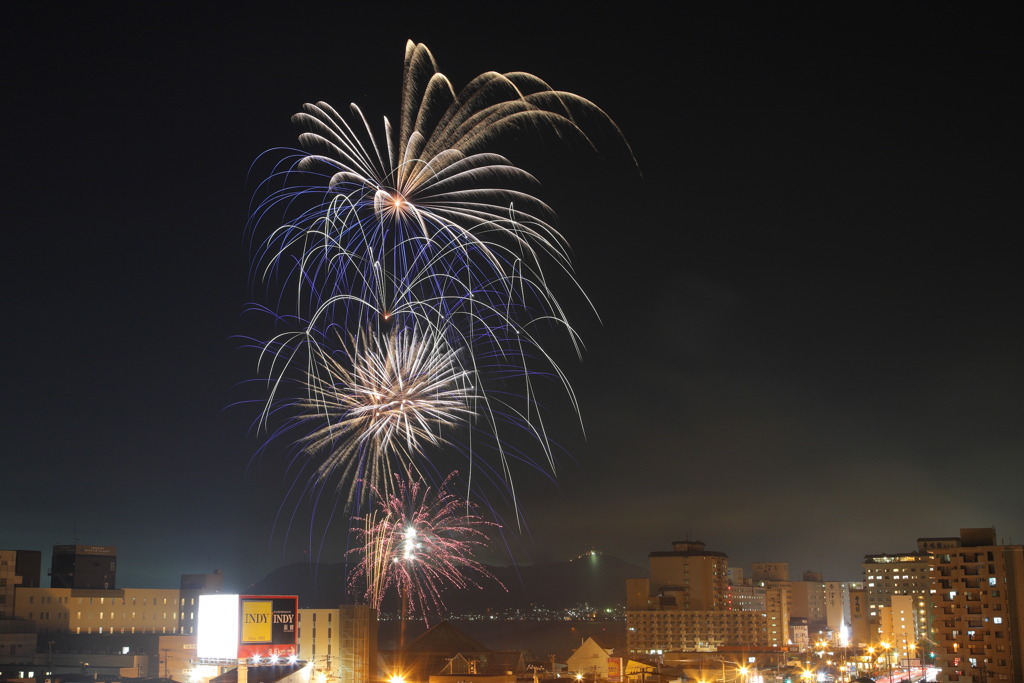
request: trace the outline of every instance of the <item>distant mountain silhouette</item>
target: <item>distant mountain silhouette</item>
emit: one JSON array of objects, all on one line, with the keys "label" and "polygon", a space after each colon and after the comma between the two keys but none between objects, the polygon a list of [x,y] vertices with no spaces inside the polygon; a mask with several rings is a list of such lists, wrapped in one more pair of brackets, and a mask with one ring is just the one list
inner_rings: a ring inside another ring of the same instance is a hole
[{"label": "distant mountain silhouette", "polygon": [[[444,592],[443,597],[448,613],[454,615],[523,608],[534,605],[554,610],[566,609],[584,603],[601,608],[622,605],[625,601],[625,579],[646,576],[646,569],[613,557],[594,553],[568,561],[526,565],[488,568],[504,587],[491,580],[479,580],[480,588],[455,589]],[[248,588],[251,594],[277,594],[298,595],[300,608],[323,608],[358,602],[348,591],[348,572],[352,567],[346,564],[298,563],[281,567]],[[393,605],[385,604],[384,609],[396,609]]]}]

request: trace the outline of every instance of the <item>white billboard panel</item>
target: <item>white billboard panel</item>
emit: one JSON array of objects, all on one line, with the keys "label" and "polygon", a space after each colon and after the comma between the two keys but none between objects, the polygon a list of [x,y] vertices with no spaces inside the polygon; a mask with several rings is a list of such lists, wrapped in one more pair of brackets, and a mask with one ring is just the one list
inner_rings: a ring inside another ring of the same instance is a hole
[{"label": "white billboard panel", "polygon": [[235,659],[238,653],[239,637],[239,595],[212,594],[214,595],[199,595],[199,610],[197,626],[197,656],[202,659]]}]

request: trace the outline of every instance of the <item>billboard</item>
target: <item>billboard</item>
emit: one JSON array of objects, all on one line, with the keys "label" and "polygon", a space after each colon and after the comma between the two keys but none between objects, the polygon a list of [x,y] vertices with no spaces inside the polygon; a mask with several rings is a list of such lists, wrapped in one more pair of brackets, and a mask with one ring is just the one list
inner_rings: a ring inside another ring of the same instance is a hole
[{"label": "billboard", "polygon": [[238,658],[265,658],[275,657],[286,658],[296,654],[297,596],[240,596],[240,634],[238,652]]},{"label": "billboard", "polygon": [[296,655],[297,596],[214,595],[200,595],[197,640],[197,656],[201,659],[248,659],[258,663],[270,663]]}]

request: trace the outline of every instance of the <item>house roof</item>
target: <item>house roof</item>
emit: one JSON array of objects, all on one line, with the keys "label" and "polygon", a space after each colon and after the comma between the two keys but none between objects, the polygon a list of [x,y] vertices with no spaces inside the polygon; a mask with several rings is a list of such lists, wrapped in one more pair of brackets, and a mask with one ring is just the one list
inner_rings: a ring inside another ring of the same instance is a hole
[{"label": "house roof", "polygon": [[447,621],[443,621],[428,630],[407,644],[404,650],[410,653],[438,653],[450,656],[455,653],[489,653],[491,650],[458,630]]}]

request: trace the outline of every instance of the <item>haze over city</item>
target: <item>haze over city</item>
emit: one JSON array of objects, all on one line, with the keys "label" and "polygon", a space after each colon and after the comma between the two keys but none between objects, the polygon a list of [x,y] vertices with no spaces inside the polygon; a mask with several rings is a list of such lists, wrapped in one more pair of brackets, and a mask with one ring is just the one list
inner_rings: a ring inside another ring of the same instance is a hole
[{"label": "haze over city", "polygon": [[564,394],[545,388],[546,429],[558,445],[556,481],[539,472],[517,472],[516,489],[527,526],[509,526],[481,559],[496,564],[567,559],[593,547],[643,567],[648,553],[690,537],[728,554],[730,566],[774,560],[836,580],[857,580],[865,553],[910,550],[918,537],[955,535],[961,527],[994,527],[1007,542],[1022,541],[1022,289],[1014,235],[1022,223],[1018,10],[1000,5],[967,11],[954,5],[704,9],[641,4],[606,13],[538,5],[427,8],[396,3],[376,8],[282,6],[265,11],[42,3],[17,9],[4,38],[12,90],[6,99],[8,244],[5,421],[8,486],[1,503],[0,547],[39,549],[73,542],[118,546],[122,585],[176,585],[179,574],[220,570],[242,587],[288,561],[339,561],[346,549],[343,523],[330,507],[295,503],[283,444],[255,455],[267,437],[250,429],[258,411],[243,402],[257,362],[241,338],[261,331],[245,308],[252,299],[245,227],[255,181],[249,167],[264,150],[297,145],[290,117],[306,102],[359,103],[373,122],[397,113],[405,40],[424,42],[457,87],[484,70],[525,71],[596,103],[618,124],[637,162],[606,138],[596,152],[523,138],[506,154],[537,177],[572,249],[575,274],[596,312],[571,290],[560,296],[586,347],[579,363],[563,339],[550,342],[579,399],[583,430]]}]

